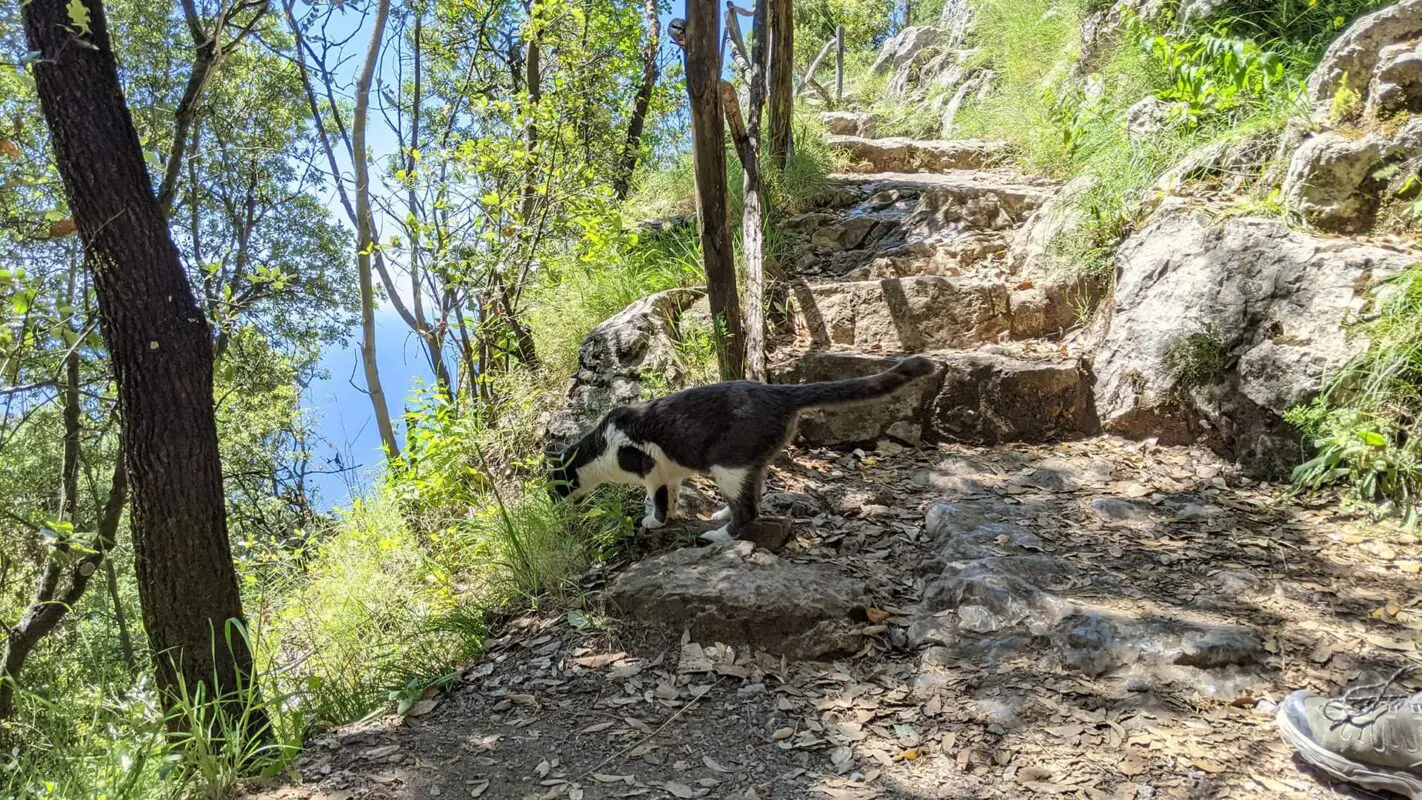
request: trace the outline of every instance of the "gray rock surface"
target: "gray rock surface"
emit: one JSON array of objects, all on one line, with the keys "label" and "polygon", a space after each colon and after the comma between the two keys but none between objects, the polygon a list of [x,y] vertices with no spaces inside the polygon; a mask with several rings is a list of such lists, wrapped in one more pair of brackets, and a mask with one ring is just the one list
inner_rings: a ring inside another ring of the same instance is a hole
[{"label": "gray rock surface", "polygon": [[592,426],[602,415],[615,406],[640,400],[644,374],[657,374],[661,380],[675,383],[681,370],[677,357],[678,323],[682,314],[696,302],[702,293],[688,289],[674,289],[643,298],[597,326],[586,338],[579,352],[579,368],[570,384],[564,406],[555,413],[548,426],[548,437],[555,442],[568,442]]},{"label": "gray rock surface", "polygon": [[927,647],[933,661],[949,663],[957,657],[991,664],[1027,655],[1037,656],[1044,643],[1066,669],[1093,677],[1111,675],[1134,680],[1144,687],[1181,681],[1209,694],[1232,699],[1236,691],[1259,680],[1257,668],[1265,655],[1262,639],[1248,628],[1196,619],[1108,609],[1074,599],[1057,588],[1094,582],[1051,553],[1051,546],[1012,517],[1028,513],[989,498],[935,504],[928,512],[925,529],[939,548],[937,554],[922,561],[918,571],[924,580],[920,603],[907,631],[910,646]]},{"label": "gray rock surface", "polygon": [[[918,381],[895,395],[866,403],[805,411],[800,418],[798,439],[815,446],[871,442],[886,436],[909,444],[920,438],[985,443],[1009,441],[1041,441],[1093,433],[1097,427],[1090,395],[1090,375],[1075,358],[1027,358],[994,348],[928,355],[943,367],[937,375]],[[771,369],[770,380],[779,383],[799,383],[859,377],[884,370],[898,359],[859,354],[813,351]]]},{"label": "gray rock surface", "polygon": [[[1415,257],[1376,246],[1296,232],[1274,219],[1234,218],[1216,222],[1204,211],[1167,203],[1121,246],[1117,259],[1118,275],[1110,328],[1094,359],[1096,408],[1104,429],[1133,437],[1157,437],[1163,442],[1186,442],[1203,435],[1219,451],[1264,471],[1286,465],[1298,454],[1291,429],[1281,420],[1285,410],[1317,393],[1323,377],[1349,360],[1365,343],[1344,328],[1364,305],[1367,287],[1415,262]],[[1193,352],[1224,368],[1188,381],[1180,353]]]},{"label": "gray rock surface", "polygon": [[1360,97],[1369,97],[1369,86],[1383,58],[1383,49],[1391,45],[1422,39],[1422,0],[1404,0],[1398,3],[1359,18],[1330,45],[1320,63],[1308,80],[1307,89],[1310,98],[1322,107],[1330,103],[1338,88],[1345,85]]},{"label": "gray rock surface", "polygon": [[1406,41],[1384,47],[1379,52],[1379,59],[1369,86],[1364,110],[1365,116],[1379,118],[1400,113],[1422,113],[1422,36],[1413,41]]},{"label": "gray rock surface", "polygon": [[694,640],[747,644],[790,657],[813,658],[832,654],[843,649],[845,637],[827,635],[827,628],[852,625],[851,615],[862,614],[866,601],[864,584],[844,576],[828,566],[793,564],[756,548],[749,542],[734,542],[729,545],[681,549],[647,558],[620,574],[608,590],[608,598],[628,616],[677,630],[689,630]]},{"label": "gray rock surface", "polygon": [[869,138],[875,138],[877,126],[876,120],[872,114],[867,112],[839,111],[830,111],[820,113],[820,120],[828,133],[832,135],[838,135]]},{"label": "gray rock surface", "polygon": [[901,137],[866,138],[862,135],[836,135],[832,133],[828,138],[828,145],[850,161],[849,171],[861,173],[896,172],[902,173],[931,172],[960,169],[981,169],[1004,160],[1007,151],[1005,143],[976,140],[918,140]]},{"label": "gray rock surface", "polygon": [[1370,227],[1388,184],[1385,169],[1422,155],[1422,119],[1417,117],[1392,134],[1370,133],[1360,138],[1331,131],[1322,132],[1305,140],[1292,156],[1282,190],[1286,205],[1319,229],[1338,232],[1359,232]]}]

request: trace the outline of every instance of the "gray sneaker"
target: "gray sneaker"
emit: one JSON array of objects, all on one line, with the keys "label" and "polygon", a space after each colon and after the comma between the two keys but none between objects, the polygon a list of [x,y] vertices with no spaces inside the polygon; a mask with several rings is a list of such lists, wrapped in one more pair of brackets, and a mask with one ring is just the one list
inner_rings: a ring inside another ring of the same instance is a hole
[{"label": "gray sneaker", "polygon": [[[1289,695],[1281,705],[1276,718],[1283,738],[1309,764],[1343,781],[1369,789],[1390,791],[1415,800],[1422,800],[1422,693],[1386,695],[1389,683],[1351,690],[1334,699],[1299,690]],[[1357,696],[1370,689],[1376,692],[1366,697]]]}]

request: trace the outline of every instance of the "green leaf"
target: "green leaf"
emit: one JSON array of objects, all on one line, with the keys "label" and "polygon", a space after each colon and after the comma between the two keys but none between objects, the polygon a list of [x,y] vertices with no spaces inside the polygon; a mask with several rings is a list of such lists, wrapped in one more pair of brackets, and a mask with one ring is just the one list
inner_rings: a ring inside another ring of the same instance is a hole
[{"label": "green leaf", "polygon": [[1387,439],[1380,434],[1374,431],[1360,431],[1358,434],[1365,444],[1375,447],[1383,447],[1387,445]]},{"label": "green leaf", "polygon": [[70,0],[66,7],[70,21],[74,28],[86,35],[91,33],[90,20],[90,13],[88,9],[81,0]]}]

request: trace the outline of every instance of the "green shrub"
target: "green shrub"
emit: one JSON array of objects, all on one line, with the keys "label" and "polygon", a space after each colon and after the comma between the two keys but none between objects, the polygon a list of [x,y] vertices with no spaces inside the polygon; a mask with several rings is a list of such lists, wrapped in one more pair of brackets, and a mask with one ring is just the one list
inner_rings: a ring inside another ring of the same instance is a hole
[{"label": "green shrub", "polygon": [[1414,523],[1422,503],[1422,267],[1415,267],[1380,287],[1377,316],[1358,327],[1370,342],[1364,353],[1330,380],[1324,393],[1312,402],[1292,409],[1286,417],[1298,427],[1315,452],[1315,456],[1295,469],[1293,479],[1300,488],[1313,489],[1340,483],[1357,499],[1386,504]]}]

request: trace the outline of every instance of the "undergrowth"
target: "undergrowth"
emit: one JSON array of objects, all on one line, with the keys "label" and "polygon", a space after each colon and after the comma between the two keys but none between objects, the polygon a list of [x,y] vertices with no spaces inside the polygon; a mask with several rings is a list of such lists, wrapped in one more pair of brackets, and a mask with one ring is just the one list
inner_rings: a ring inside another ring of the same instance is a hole
[{"label": "undergrowth", "polygon": [[1316,489],[1340,483],[1353,498],[1381,504],[1381,511],[1396,511],[1410,524],[1414,524],[1422,507],[1422,323],[1422,267],[1415,267],[1378,287],[1378,315],[1359,326],[1359,333],[1369,340],[1365,352],[1330,380],[1324,392],[1312,402],[1292,409],[1286,418],[1300,429],[1316,454],[1294,471],[1293,479],[1300,488]]}]

